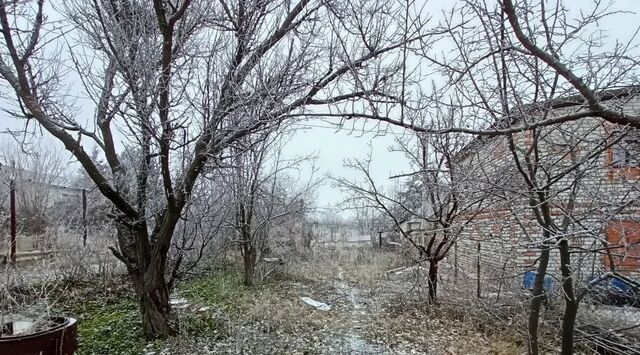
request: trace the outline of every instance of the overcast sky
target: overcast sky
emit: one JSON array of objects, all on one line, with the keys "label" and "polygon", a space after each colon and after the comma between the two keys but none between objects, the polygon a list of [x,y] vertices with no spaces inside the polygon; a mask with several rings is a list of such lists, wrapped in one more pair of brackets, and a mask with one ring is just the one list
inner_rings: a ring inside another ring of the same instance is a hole
[{"label": "overcast sky", "polygon": [[[406,159],[399,153],[390,152],[389,148],[393,143],[394,135],[401,134],[406,134],[405,130],[391,126],[386,134],[380,134],[379,129],[373,132],[353,131],[348,128],[338,129],[325,122],[314,120],[301,124],[305,129],[297,132],[285,149],[286,156],[303,155],[317,153],[318,157],[317,166],[321,175],[329,174],[339,177],[353,178],[358,177],[351,171],[343,167],[344,160],[351,158],[363,158],[371,151],[373,162],[371,168],[373,177],[379,185],[390,185],[389,176],[401,172],[407,172],[409,168]],[[602,23],[601,28],[605,30],[611,30],[611,36],[623,39],[628,38],[640,25],[640,0],[619,0],[616,7],[631,11],[636,13],[616,17],[616,23]],[[317,194],[317,203],[319,207],[327,207],[339,204],[343,198],[340,190],[332,186],[328,179],[324,178]],[[440,10],[451,5],[452,1],[434,0],[429,2],[427,9],[433,14],[434,20],[438,18]],[[0,112],[0,129],[17,128],[16,121],[12,119],[4,112]],[[565,1],[569,8],[578,9],[592,2],[585,0]],[[59,144],[52,144],[53,140],[46,134],[39,138],[50,148],[63,149]],[[93,116],[92,107],[80,107],[89,119]],[[71,157],[67,152],[66,157]]]},{"label": "overcast sky", "polygon": [[[344,160],[356,158],[363,159],[371,152],[372,159],[371,172],[377,184],[388,186],[391,182],[389,176],[402,171],[407,171],[409,167],[407,160],[399,153],[389,151],[389,147],[394,143],[394,136],[410,134],[401,128],[391,127],[384,131],[368,127],[364,130],[360,129],[352,130],[350,126],[338,129],[325,122],[319,121],[310,121],[299,125],[305,130],[299,130],[285,149],[285,154],[289,156],[302,155],[317,153],[318,157],[317,165],[322,178],[328,175],[361,180],[363,176],[343,166]],[[318,189],[316,201],[319,207],[326,208],[338,205],[343,199],[341,191],[332,185],[330,179],[324,178]]]}]

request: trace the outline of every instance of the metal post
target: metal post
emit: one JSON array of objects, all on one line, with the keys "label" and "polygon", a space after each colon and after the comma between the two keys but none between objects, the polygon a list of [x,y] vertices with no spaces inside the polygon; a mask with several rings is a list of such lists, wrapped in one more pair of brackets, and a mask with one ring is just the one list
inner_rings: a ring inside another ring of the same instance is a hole
[{"label": "metal post", "polygon": [[87,240],[87,204],[86,193],[86,189],[82,188],[82,213],[83,233],[83,246],[86,246]]},{"label": "metal post", "polygon": [[16,212],[15,191],[16,189],[15,184],[15,180],[11,179],[10,182],[10,261],[13,266],[17,265],[16,264],[16,253],[17,255],[16,246],[16,229],[17,231],[16,224],[17,226],[16,219]]}]

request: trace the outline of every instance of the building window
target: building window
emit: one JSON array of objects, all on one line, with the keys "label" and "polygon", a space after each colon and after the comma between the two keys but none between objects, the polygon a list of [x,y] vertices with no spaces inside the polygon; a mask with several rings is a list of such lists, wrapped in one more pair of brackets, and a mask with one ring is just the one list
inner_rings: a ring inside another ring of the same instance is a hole
[{"label": "building window", "polygon": [[615,139],[619,138],[621,134],[625,135],[615,144],[611,148],[611,163],[613,168],[636,168],[640,167],[640,130],[636,129],[625,129],[616,133]]}]

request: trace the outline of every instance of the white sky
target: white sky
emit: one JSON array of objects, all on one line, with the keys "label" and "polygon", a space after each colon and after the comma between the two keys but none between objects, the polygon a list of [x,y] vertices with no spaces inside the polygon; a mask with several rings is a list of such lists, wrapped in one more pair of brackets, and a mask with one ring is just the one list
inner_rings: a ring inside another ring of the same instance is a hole
[{"label": "white sky", "polygon": [[[370,152],[372,158],[371,171],[373,179],[381,186],[390,184],[389,176],[408,169],[408,161],[399,153],[389,151],[389,147],[394,143],[394,136],[405,134],[403,129],[396,127],[389,127],[385,133],[377,130],[366,132],[361,129],[352,131],[350,126],[338,129],[325,122],[319,121],[310,121],[300,125],[306,128],[297,132],[290,143],[285,147],[285,154],[289,156],[302,155],[317,153],[318,157],[317,165],[323,181],[319,187],[316,200],[318,207],[327,208],[339,204],[343,198],[341,191],[337,188],[332,186],[331,181],[323,176],[327,175],[361,180],[363,176],[343,166],[344,160],[355,158],[364,159]],[[357,126],[362,127],[362,123]]]},{"label": "white sky", "polygon": [[[371,168],[373,177],[379,185],[390,185],[389,176],[402,172],[407,172],[409,168],[406,160],[401,154],[390,152],[388,148],[393,144],[393,134],[403,134],[404,130],[396,127],[390,127],[388,134],[380,135],[358,131],[352,131],[348,128],[338,130],[325,122],[314,120],[306,122],[307,129],[298,131],[285,149],[285,155],[290,156],[318,153],[317,166],[321,175],[330,174],[337,177],[359,178],[359,176],[343,166],[344,159],[353,158],[363,158],[371,151],[373,162]],[[624,40],[640,27],[640,0],[619,0],[616,7],[632,11],[636,13],[618,16],[615,23],[603,23],[601,29],[610,30],[611,36]],[[317,194],[317,207],[326,207],[340,203],[342,199],[342,195],[339,189],[332,187],[328,179],[323,178],[323,183],[320,187]],[[433,0],[428,2],[426,9],[433,14],[434,19],[438,19],[441,9],[449,7],[453,2],[445,0]],[[0,111],[0,131],[9,128],[15,129],[17,122],[9,117],[5,112]],[[569,8],[581,8],[589,5],[591,0],[572,0],[565,2]],[[46,134],[40,139],[53,149],[63,149]],[[94,117],[91,113],[86,117]],[[64,156],[71,156],[67,152]],[[86,112],[84,106],[81,110]]]}]

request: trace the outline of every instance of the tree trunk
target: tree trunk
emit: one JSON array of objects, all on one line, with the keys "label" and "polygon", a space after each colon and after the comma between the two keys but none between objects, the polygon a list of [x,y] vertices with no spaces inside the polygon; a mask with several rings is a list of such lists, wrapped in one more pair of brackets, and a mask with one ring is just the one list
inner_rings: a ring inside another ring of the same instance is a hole
[{"label": "tree trunk", "polygon": [[[543,242],[542,249],[536,276],[532,293],[532,297],[529,314],[528,325],[528,349],[530,355],[539,355],[539,350],[538,337],[539,317],[541,308],[544,298],[544,278],[546,274],[550,255],[550,246]],[[549,240],[548,239],[545,233],[545,240]]]},{"label": "tree trunk", "polygon": [[175,327],[175,320],[172,316],[171,307],[169,301],[169,291],[166,283],[163,277],[159,277],[159,281],[150,283],[148,281],[137,287],[138,291],[139,306],[142,317],[143,329],[144,334],[148,341],[159,338],[165,338],[176,334]]},{"label": "tree trunk", "polygon": [[559,246],[562,278],[562,285],[565,302],[565,310],[563,315],[562,330],[562,355],[573,355],[573,341],[575,322],[579,305],[574,292],[573,282],[568,241],[565,237],[559,242]]},{"label": "tree trunk", "polygon": [[253,287],[257,285],[256,274],[256,266],[257,252],[255,248],[248,242],[244,247],[243,253],[244,273],[244,284],[249,287]]},{"label": "tree trunk", "polygon": [[[167,283],[164,277],[164,262],[159,262],[152,263],[152,256],[147,251],[146,236],[146,230],[135,230],[122,224],[117,224],[118,245],[120,250],[117,255],[126,265],[130,279],[134,287],[138,300],[144,334],[147,340],[151,340],[168,337],[176,334],[176,321],[172,315],[169,299],[169,291]],[[155,256],[159,258],[166,258],[166,254]],[[149,268],[155,267],[156,271]]]},{"label": "tree trunk", "polygon": [[438,266],[436,261],[430,261],[429,265],[428,278],[428,295],[429,303],[431,304],[435,303],[437,295],[437,288]]},{"label": "tree trunk", "polygon": [[573,354],[574,350],[574,331],[576,316],[577,316],[578,306],[577,302],[566,303],[565,311],[563,316],[562,335],[562,355],[569,355]]}]

